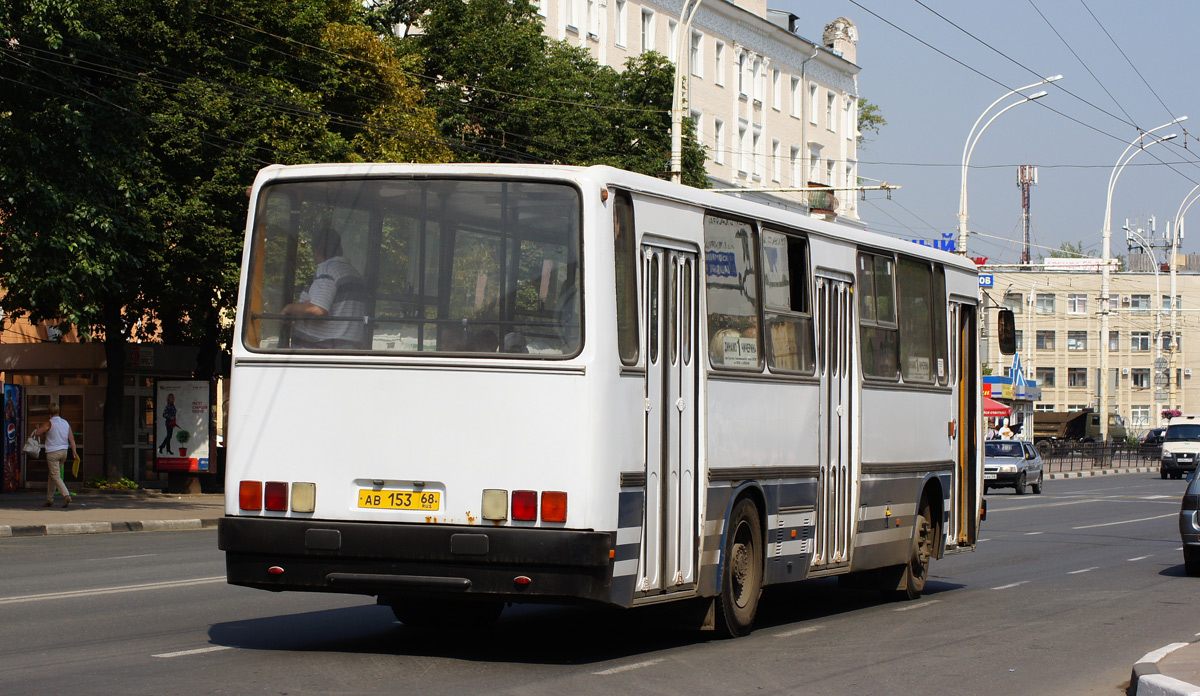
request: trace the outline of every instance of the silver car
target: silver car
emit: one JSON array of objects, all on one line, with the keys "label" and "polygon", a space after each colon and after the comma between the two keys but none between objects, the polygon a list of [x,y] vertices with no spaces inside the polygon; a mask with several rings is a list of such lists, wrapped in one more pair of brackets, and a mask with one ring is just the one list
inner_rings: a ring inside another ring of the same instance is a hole
[{"label": "silver car", "polygon": [[1041,493],[1044,476],[1042,458],[1032,444],[1017,440],[989,440],[985,443],[984,478],[984,493],[990,488],[1005,487],[1012,487],[1019,496],[1025,494],[1028,486],[1037,494]]},{"label": "silver car", "polygon": [[1182,500],[1179,525],[1183,544],[1183,553],[1186,571],[1189,576],[1200,576],[1200,476],[1192,475]]}]

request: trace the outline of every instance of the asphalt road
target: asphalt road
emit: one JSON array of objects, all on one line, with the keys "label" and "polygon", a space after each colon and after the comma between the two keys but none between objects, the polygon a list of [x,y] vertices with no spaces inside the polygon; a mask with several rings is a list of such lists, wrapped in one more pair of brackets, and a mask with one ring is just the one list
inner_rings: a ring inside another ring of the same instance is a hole
[{"label": "asphalt road", "polygon": [[1003,489],[988,496],[990,516],[978,551],[936,561],[925,597],[910,603],[885,603],[873,592],[840,590],[830,579],[767,592],[755,633],[731,642],[671,627],[659,613],[598,611],[559,607],[513,607],[490,629],[431,634],[407,629],[369,598],[260,592],[226,585],[214,531],[0,539],[0,680],[4,694],[245,694],[406,693],[589,694],[1120,694],[1137,658],[1168,643],[1189,640],[1200,630],[1200,580],[1184,575],[1176,520],[1183,483],[1143,474],[1047,482],[1043,495],[1016,496]]}]

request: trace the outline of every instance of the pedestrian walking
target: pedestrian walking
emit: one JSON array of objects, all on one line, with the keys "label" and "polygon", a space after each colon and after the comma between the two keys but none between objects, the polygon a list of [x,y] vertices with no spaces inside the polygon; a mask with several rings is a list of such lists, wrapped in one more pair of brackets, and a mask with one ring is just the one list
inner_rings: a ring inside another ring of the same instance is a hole
[{"label": "pedestrian walking", "polygon": [[72,430],[68,422],[59,416],[60,406],[52,403],[49,407],[50,419],[33,431],[35,436],[45,435],[44,445],[48,468],[47,493],[45,507],[52,507],[55,489],[59,490],[64,497],[63,508],[69,507],[71,500],[69,490],[62,479],[61,471],[69,450],[73,459],[78,456]]}]

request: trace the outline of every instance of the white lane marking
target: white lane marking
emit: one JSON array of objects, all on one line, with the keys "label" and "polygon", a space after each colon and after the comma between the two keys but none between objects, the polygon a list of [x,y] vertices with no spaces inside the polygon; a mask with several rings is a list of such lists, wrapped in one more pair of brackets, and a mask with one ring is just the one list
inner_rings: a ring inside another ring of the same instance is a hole
[{"label": "white lane marking", "polygon": [[1012,583],[996,587],[990,588],[993,590],[1004,590],[1014,588],[1024,584],[1026,584],[1030,581],[1019,581]]},{"label": "white lane marking", "polygon": [[791,630],[773,635],[777,638],[789,637],[797,635],[815,632],[823,628],[823,626],[814,626],[810,627],[805,627]]},{"label": "white lane marking", "polygon": [[124,560],[128,559],[150,557],[157,554],[140,554],[138,555],[134,555],[114,557],[110,557],[95,559],[93,560]]},{"label": "white lane marking", "polygon": [[655,665],[664,661],[664,659],[655,659],[616,667],[592,673],[595,675],[602,676],[611,675],[634,670]]},{"label": "white lane marking", "polygon": [[188,650],[166,653],[152,655],[152,657],[161,658],[169,658],[208,653],[232,649],[231,646],[212,646],[212,647]]},{"label": "white lane marking", "polygon": [[1066,574],[1077,574],[1086,573],[1098,569],[1098,567],[1091,567],[1087,568],[1069,572]]},{"label": "white lane marking", "polygon": [[1170,514],[1151,517],[1105,523],[1090,525],[1073,527],[1072,530],[1080,530],[1119,525],[1174,517],[1178,517],[1178,513],[1172,513]]},{"label": "white lane marking", "polygon": [[1040,531],[1036,532],[1030,532],[1024,534],[1027,536],[1032,536],[1044,534],[1044,532]]},{"label": "white lane marking", "polygon": [[1128,559],[1128,562],[1134,562],[1147,559],[1152,557],[1152,555],[1144,555],[1146,556],[1141,556],[1133,558]]},{"label": "white lane marking", "polygon": [[894,609],[893,611],[900,612],[923,608],[940,602],[941,601],[936,599]]},{"label": "white lane marking", "polygon": [[85,590],[6,597],[0,598],[0,605],[59,599],[64,599],[160,589],[165,589],[220,582],[224,582],[228,579],[224,576],[217,576],[207,578],[151,583]]},{"label": "white lane marking", "polygon": [[989,538],[983,538],[978,540],[978,543],[981,543],[991,541],[991,539]]}]

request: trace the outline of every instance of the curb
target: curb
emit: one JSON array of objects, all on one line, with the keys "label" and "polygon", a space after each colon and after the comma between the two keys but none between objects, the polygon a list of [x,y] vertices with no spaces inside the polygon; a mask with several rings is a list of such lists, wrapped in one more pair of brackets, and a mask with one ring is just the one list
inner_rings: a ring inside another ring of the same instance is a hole
[{"label": "curb", "polygon": [[1200,688],[1192,684],[1161,674],[1158,665],[1160,661],[1173,652],[1181,648],[1187,647],[1191,643],[1173,643],[1146,654],[1133,666],[1129,686],[1126,692],[1127,696],[1200,696]]},{"label": "curb", "polygon": [[1046,474],[1045,478],[1051,480],[1075,478],[1114,475],[1137,473],[1158,473],[1158,467],[1132,467],[1123,469],[1109,469],[1078,471],[1058,472]]},{"label": "curb", "polygon": [[49,536],[127,532],[175,531],[215,528],[218,522],[218,518],[202,519],[168,520],[152,520],[117,522],[93,522],[38,525],[0,525],[0,537],[18,537]]}]

